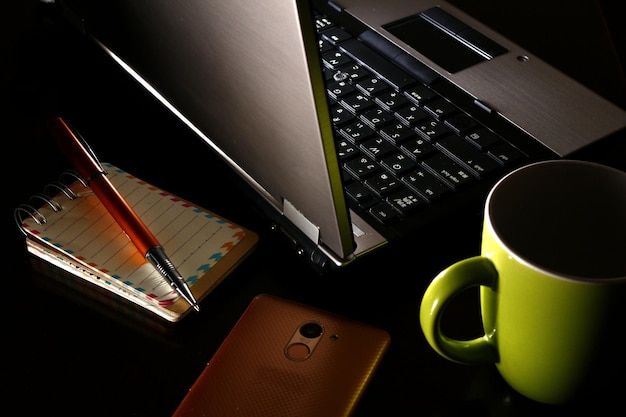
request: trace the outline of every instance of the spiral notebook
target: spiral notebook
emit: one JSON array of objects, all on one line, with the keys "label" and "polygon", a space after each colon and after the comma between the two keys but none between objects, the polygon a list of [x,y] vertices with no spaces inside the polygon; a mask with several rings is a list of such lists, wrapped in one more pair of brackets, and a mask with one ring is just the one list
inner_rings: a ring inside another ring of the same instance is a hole
[{"label": "spiral notebook", "polygon": [[[28,203],[15,208],[15,219],[26,237],[26,246],[29,253],[82,279],[86,285],[95,285],[105,289],[119,297],[121,302],[127,300],[171,322],[177,322],[193,308],[175,292],[150,263],[145,260],[97,198],[79,177],[69,171],[62,174],[58,182],[49,184],[43,193],[34,194]],[[165,248],[199,302],[227,276],[254,248],[259,239],[256,233],[150,184],[111,164],[104,164],[110,180],[125,198]]]}]

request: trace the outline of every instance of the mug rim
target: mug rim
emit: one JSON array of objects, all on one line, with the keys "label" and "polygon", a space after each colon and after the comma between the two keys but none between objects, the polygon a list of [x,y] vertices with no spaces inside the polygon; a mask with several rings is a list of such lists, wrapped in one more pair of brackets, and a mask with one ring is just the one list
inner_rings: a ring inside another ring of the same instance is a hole
[{"label": "mug rim", "polygon": [[622,275],[607,277],[593,277],[562,272],[546,267],[539,265],[522,255],[503,240],[501,234],[496,231],[492,217],[490,214],[490,207],[495,195],[502,186],[502,184],[508,181],[510,177],[521,171],[527,170],[540,165],[583,165],[610,171],[623,175],[626,179],[626,172],[610,166],[594,162],[580,160],[566,159],[554,159],[535,162],[519,167],[507,174],[495,183],[489,192],[485,203],[484,212],[484,221],[489,229],[489,232],[501,247],[505,248],[508,254],[514,258],[517,262],[541,273],[555,278],[572,282],[602,285],[611,284],[620,284],[626,282],[626,274]]}]

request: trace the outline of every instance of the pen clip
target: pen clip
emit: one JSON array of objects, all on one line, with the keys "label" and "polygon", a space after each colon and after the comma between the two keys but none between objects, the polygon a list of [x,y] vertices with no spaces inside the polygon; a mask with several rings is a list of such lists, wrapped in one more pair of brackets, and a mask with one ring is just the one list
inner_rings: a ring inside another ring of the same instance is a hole
[{"label": "pen clip", "polygon": [[93,150],[89,144],[77,130],[68,122],[64,122],[67,126],[84,148],[93,160],[97,166],[98,171],[93,173],[89,178],[84,178],[84,180],[88,185],[92,178],[96,175],[106,175],[108,174],[106,170],[102,165],[94,150]]}]

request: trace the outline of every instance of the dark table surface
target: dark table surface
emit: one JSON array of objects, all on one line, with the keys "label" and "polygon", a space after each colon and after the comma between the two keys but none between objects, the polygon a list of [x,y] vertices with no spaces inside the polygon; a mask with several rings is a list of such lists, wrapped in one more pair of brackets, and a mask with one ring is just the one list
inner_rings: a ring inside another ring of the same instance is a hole
[{"label": "dark table surface", "polygon": [[[300,301],[384,328],[391,334],[393,343],[357,411],[356,416],[435,416],[474,415],[489,416],[564,415],[584,409],[597,414],[610,409],[613,415],[625,415],[623,395],[612,395],[607,402],[586,401],[566,406],[545,406],[521,397],[504,383],[493,366],[463,366],[446,361],[431,350],[423,337],[417,317],[422,291],[435,274],[452,262],[479,253],[481,219],[479,213],[462,221],[445,222],[397,255],[387,254],[390,259],[407,258],[396,267],[388,264],[384,255],[338,274],[323,278],[299,260],[292,249],[270,231],[267,222],[251,207],[248,199],[233,186],[232,173],[199,139],[143,91],[99,51],[72,32],[67,32],[42,17],[36,0],[10,0],[2,12],[2,157],[5,162],[3,216],[8,238],[4,245],[5,255],[4,352],[3,364],[5,408],[10,403],[16,415],[147,416],[170,416],[251,299],[259,293],[269,293]],[[50,140],[43,125],[47,115],[59,111],[88,138],[102,160],[114,163],[137,176],[258,232],[261,238],[257,251],[202,302],[202,311],[172,326],[141,320],[97,302],[34,272],[25,250],[24,240],[14,223],[12,210],[69,166]],[[520,17],[517,27],[501,28],[526,39],[553,63],[617,104],[626,107],[626,82],[616,49],[624,37],[613,29],[614,12],[603,15],[599,3],[591,1],[570,2],[548,1],[515,2],[506,6],[494,1],[477,3],[493,7],[493,22],[502,13]],[[576,156],[623,168],[625,154],[622,140],[592,148]],[[477,333],[477,313],[449,322],[450,330],[462,337]],[[461,307],[475,307],[475,293],[460,298]],[[615,393],[625,393],[626,383],[615,388]],[[567,48],[557,43],[569,39]]]}]

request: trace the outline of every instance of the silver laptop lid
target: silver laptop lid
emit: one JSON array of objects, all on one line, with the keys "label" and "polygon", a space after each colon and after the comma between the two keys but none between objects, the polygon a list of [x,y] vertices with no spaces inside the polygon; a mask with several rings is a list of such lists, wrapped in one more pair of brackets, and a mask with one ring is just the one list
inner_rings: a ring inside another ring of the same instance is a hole
[{"label": "silver laptop lid", "polygon": [[[355,251],[351,223],[344,198],[317,49],[317,44],[309,1],[268,0],[260,2],[244,2],[228,0],[71,0],[65,2],[68,15],[115,59],[234,167],[270,203],[339,264],[349,262]],[[359,252],[385,242],[384,238],[363,223],[358,235],[366,235],[367,245],[360,245]]]}]

